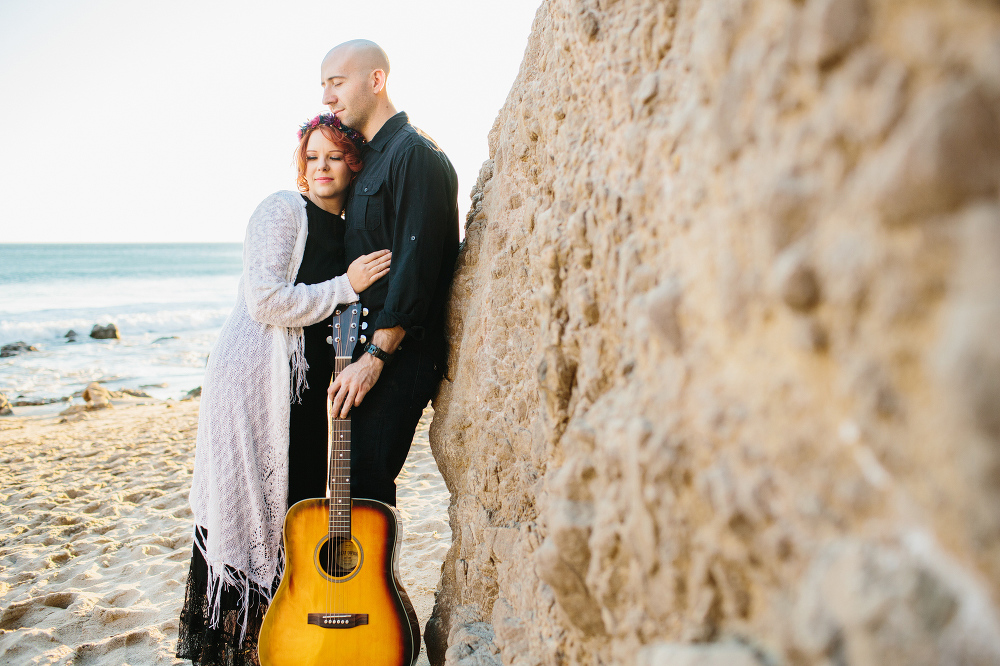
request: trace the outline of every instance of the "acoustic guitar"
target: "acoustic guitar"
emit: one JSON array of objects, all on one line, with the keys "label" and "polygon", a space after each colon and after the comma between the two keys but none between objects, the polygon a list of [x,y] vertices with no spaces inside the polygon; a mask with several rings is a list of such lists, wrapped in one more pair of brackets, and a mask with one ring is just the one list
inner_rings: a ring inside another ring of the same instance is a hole
[{"label": "acoustic guitar", "polygon": [[[350,497],[350,419],[329,418],[327,497],[300,501],[287,510],[283,531],[286,564],[281,581],[263,620],[257,647],[261,666],[313,666],[328,665],[413,666],[419,654],[420,632],[415,612],[399,579],[397,559],[402,535],[401,521],[395,508],[376,500]],[[355,303],[334,312],[332,341],[335,348],[335,377],[350,363],[357,336],[360,305]]]}]

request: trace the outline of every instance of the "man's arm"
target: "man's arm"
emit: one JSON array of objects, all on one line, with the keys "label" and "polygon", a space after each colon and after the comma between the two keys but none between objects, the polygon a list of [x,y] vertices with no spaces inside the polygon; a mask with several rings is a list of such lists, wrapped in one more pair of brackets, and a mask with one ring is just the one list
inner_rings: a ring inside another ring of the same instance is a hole
[{"label": "man's arm", "polygon": [[411,339],[423,339],[435,296],[441,298],[435,291],[441,274],[444,248],[448,237],[456,232],[457,218],[455,214],[457,194],[457,181],[454,170],[443,153],[430,146],[421,144],[408,147],[392,164],[393,204],[396,214],[392,243],[393,263],[383,308],[376,316],[372,327],[377,330],[401,326]]}]

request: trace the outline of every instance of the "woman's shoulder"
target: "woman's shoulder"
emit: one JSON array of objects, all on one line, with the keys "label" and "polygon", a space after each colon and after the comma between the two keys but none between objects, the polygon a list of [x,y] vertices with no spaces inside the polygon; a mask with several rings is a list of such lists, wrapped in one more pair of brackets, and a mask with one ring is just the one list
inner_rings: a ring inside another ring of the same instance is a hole
[{"label": "woman's shoulder", "polygon": [[305,202],[302,196],[297,192],[283,190],[274,193],[268,196],[259,204],[254,212],[253,217],[266,216],[270,217],[276,215],[282,216],[293,215],[305,210]]},{"label": "woman's shoulder", "polygon": [[305,201],[302,195],[298,192],[286,190],[282,190],[273,193],[265,198],[259,206],[272,206],[276,205],[283,206],[287,206],[293,208],[305,208]]}]

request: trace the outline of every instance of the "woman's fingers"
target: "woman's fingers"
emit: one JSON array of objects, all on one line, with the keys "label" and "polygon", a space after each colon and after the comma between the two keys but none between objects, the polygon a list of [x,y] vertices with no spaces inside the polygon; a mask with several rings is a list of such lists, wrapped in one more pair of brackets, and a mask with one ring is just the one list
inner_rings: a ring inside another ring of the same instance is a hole
[{"label": "woman's fingers", "polygon": [[[361,291],[368,288],[377,280],[387,273],[391,264],[391,251],[384,249],[358,257],[351,265],[348,271],[348,275],[354,287],[356,282]],[[357,280],[353,279],[352,271],[358,271]]]},{"label": "woman's fingers", "polygon": [[391,261],[390,263],[389,255],[385,255],[384,257],[366,265],[366,270],[369,275],[374,276],[380,276],[385,274],[389,269]]}]

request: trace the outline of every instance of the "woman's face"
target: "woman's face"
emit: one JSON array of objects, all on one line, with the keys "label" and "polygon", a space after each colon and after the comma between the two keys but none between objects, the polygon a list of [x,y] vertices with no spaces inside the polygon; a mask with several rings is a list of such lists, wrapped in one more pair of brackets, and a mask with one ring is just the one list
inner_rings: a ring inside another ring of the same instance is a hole
[{"label": "woman's face", "polygon": [[305,178],[308,185],[308,196],[317,203],[316,199],[329,201],[344,198],[351,180],[352,173],[344,160],[342,151],[318,129],[311,133],[306,146]]}]

